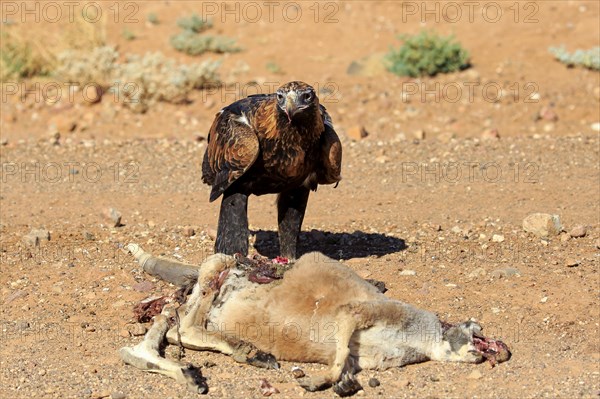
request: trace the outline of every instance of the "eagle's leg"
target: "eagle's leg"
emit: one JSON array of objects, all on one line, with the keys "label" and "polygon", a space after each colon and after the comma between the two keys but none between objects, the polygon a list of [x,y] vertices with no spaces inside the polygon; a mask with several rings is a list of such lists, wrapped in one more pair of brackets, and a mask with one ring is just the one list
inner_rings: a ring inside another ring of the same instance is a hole
[{"label": "eagle's leg", "polygon": [[223,195],[220,211],[217,235],[215,245],[215,253],[223,253],[228,255],[232,255],[239,253],[245,256],[248,254],[248,237],[249,233],[247,211],[248,197],[246,194],[226,192]]},{"label": "eagle's leg", "polygon": [[301,227],[304,217],[310,190],[304,187],[300,187],[279,194],[277,203],[278,207],[278,225],[280,249],[281,256],[291,259],[296,259],[297,242]]}]

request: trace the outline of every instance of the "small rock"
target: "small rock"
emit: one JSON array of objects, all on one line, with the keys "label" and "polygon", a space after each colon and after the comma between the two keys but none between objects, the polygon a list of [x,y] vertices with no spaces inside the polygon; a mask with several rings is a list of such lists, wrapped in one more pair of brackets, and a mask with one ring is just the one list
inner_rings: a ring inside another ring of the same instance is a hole
[{"label": "small rock", "polygon": [[21,290],[16,290],[6,297],[5,302],[5,304],[7,304],[17,299],[26,297],[29,294],[25,291]]},{"label": "small rock", "polygon": [[111,220],[114,227],[118,227],[122,226],[121,221],[122,217],[121,213],[114,208],[107,208],[102,212],[102,216],[103,216],[109,220]]},{"label": "small rock", "polygon": [[546,106],[545,106],[541,108],[536,117],[536,120],[543,120],[547,121],[554,122],[558,121],[558,116],[552,107]]},{"label": "small rock", "polygon": [[154,289],[154,285],[149,281],[143,281],[133,284],[132,287],[133,289],[139,292],[146,292],[150,291]]},{"label": "small rock", "polygon": [[111,399],[126,399],[127,397],[127,395],[126,394],[122,392],[116,391],[117,392],[112,392],[110,396]]},{"label": "small rock", "polygon": [[89,326],[89,325],[85,327],[84,331],[89,332],[94,332],[96,331],[95,327],[91,326]]},{"label": "small rock", "polygon": [[418,130],[417,130],[413,133],[413,137],[416,139],[420,140],[424,140],[426,136],[426,132],[424,130],[420,129]]},{"label": "small rock", "polygon": [[436,139],[440,142],[445,144],[450,142],[455,136],[456,135],[452,132],[442,132],[436,136]]},{"label": "small rock", "polygon": [[376,157],[375,160],[378,164],[379,163],[383,164],[388,162],[389,160],[389,158],[387,156],[383,155]]},{"label": "small rock", "polygon": [[209,238],[214,241],[216,239],[217,235],[217,230],[210,228],[208,229],[207,229],[206,233]]},{"label": "small rock", "polygon": [[539,237],[544,238],[557,235],[561,232],[562,228],[559,216],[542,213],[535,213],[527,216],[523,222],[523,229]]},{"label": "small rock", "polygon": [[457,234],[463,234],[463,233],[462,229],[458,226],[454,226],[451,228],[451,232]]},{"label": "small rock", "polygon": [[64,114],[59,114],[50,118],[48,125],[50,133],[59,133],[63,134],[71,132],[77,127],[77,122],[74,116],[70,115],[68,116]]},{"label": "small rock", "polygon": [[46,374],[46,370],[45,369],[41,369],[38,371],[38,375],[43,376]]},{"label": "small rock", "polygon": [[541,298],[540,302],[542,303],[546,303],[548,299],[548,298],[547,296],[543,296],[545,297]]},{"label": "small rock", "polygon": [[195,235],[195,229],[189,226],[185,226],[187,227],[184,227],[182,232],[185,237],[191,237]]},{"label": "small rock", "polygon": [[130,331],[133,336],[142,336],[146,334],[147,330],[147,329],[144,325],[140,323],[136,323],[131,327]]},{"label": "small rock", "polygon": [[39,247],[40,243],[40,241],[38,237],[27,234],[28,235],[23,236],[23,241],[27,246],[32,247]]},{"label": "small rock", "polygon": [[498,130],[494,128],[489,128],[491,129],[485,129],[480,136],[482,140],[496,140],[500,139],[500,136]]},{"label": "small rock", "polygon": [[600,122],[595,122],[597,123],[594,123],[590,126],[593,131],[600,132]]},{"label": "small rock", "polygon": [[368,385],[373,388],[380,386],[380,381],[378,379],[374,378],[370,378],[368,381]]},{"label": "small rock", "polygon": [[561,242],[565,242],[569,241],[571,237],[570,234],[565,233],[561,233],[560,238]]},{"label": "small rock", "polygon": [[8,145],[9,142],[7,138],[0,138],[0,144],[1,146],[5,146]]},{"label": "small rock", "polygon": [[600,239],[597,239],[595,245],[597,249],[600,249]]},{"label": "small rock", "polygon": [[346,135],[351,139],[357,141],[361,140],[367,137],[368,133],[366,129],[362,126],[355,126],[350,128],[346,131]]},{"label": "small rock", "polygon": [[585,226],[581,225],[576,225],[569,233],[569,235],[574,238],[578,238],[585,237],[587,233],[587,230]]},{"label": "small rock", "polygon": [[92,392],[92,394],[90,396],[91,399],[99,399],[106,398],[110,397],[110,392],[106,391],[95,391],[97,392]]},{"label": "small rock", "polygon": [[402,270],[399,274],[402,276],[414,276],[416,275],[416,271],[412,270]]},{"label": "small rock", "polygon": [[519,270],[515,268],[514,268],[506,267],[508,268],[503,268],[497,269],[491,272],[491,276],[495,278],[499,278],[515,276],[515,275],[520,276],[521,274]]},{"label": "small rock", "polygon": [[130,332],[128,331],[129,330],[124,329],[120,330],[118,334],[120,334],[118,335],[124,338],[129,338],[130,336]]},{"label": "small rock", "polygon": [[574,259],[568,259],[566,262],[566,266],[569,267],[576,267],[578,266],[580,262]]},{"label": "small rock", "polygon": [[482,374],[479,370],[474,370],[466,377],[469,379],[478,379],[482,378],[483,375]]},{"label": "small rock", "polygon": [[504,241],[505,239],[503,235],[494,234],[492,237],[492,241],[495,242],[500,243]]},{"label": "small rock", "polygon": [[485,276],[487,274],[486,270],[480,267],[475,269],[470,273],[469,272],[468,278],[473,279],[474,279]]},{"label": "small rock", "polygon": [[90,241],[94,241],[95,239],[94,235],[90,232],[88,231],[84,231],[82,234],[84,239]]},{"label": "small rock", "polygon": [[291,370],[293,377],[297,379],[302,378],[306,375],[305,374],[303,370],[299,367],[295,366],[293,366]]}]

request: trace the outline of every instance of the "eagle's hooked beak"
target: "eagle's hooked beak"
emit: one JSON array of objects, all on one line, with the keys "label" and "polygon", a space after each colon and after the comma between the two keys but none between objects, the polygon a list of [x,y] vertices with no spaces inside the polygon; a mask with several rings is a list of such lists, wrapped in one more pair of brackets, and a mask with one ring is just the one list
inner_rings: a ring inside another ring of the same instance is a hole
[{"label": "eagle's hooked beak", "polygon": [[297,93],[293,91],[292,91],[287,94],[286,101],[286,105],[285,112],[289,122],[291,122],[293,116],[297,113],[299,109],[297,103]]}]

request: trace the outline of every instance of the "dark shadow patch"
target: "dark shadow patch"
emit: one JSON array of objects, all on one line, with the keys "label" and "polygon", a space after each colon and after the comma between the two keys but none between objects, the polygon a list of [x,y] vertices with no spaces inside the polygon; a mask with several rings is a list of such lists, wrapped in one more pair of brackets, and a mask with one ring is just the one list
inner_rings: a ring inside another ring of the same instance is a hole
[{"label": "dark shadow patch", "polygon": [[[402,251],[407,248],[404,240],[398,238],[377,233],[366,233],[358,230],[352,233],[341,233],[312,230],[308,232],[301,232],[297,249],[299,258],[302,254],[314,251],[321,252],[332,259],[343,260],[373,256],[381,256]],[[250,232],[256,236],[254,248],[262,255],[273,258],[279,255],[278,232],[272,231],[259,230]]]}]

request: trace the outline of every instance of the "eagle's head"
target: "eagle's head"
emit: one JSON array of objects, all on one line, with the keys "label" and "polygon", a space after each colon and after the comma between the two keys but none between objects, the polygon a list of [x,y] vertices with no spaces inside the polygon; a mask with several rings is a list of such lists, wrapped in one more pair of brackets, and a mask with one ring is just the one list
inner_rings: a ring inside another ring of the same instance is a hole
[{"label": "eagle's head", "polygon": [[279,112],[286,116],[289,123],[295,120],[300,120],[313,117],[318,110],[319,106],[319,101],[313,87],[303,82],[298,81],[294,81],[285,84],[278,88],[276,92],[277,102]]}]

